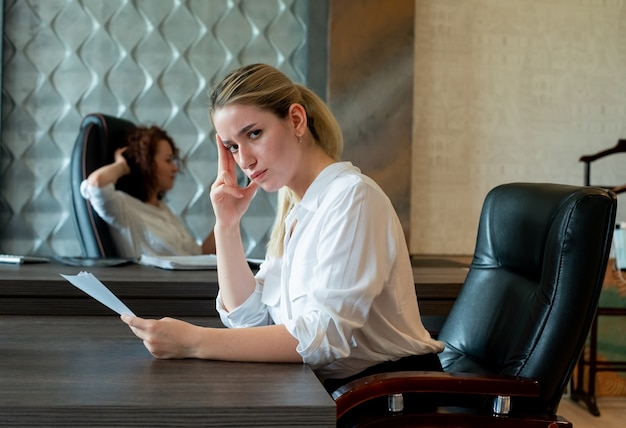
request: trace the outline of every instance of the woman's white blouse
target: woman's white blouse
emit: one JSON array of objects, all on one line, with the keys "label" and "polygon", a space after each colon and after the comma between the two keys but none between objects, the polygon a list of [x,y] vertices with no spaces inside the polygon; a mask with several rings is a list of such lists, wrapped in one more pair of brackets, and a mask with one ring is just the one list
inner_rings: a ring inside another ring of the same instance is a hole
[{"label": "woman's white blouse", "polygon": [[97,213],[110,227],[112,235],[120,256],[125,257],[139,258],[142,254],[157,256],[188,255],[198,255],[202,253],[201,247],[191,235],[186,227],[164,202],[160,202],[158,207],[144,202],[121,191],[115,190],[114,185],[110,184],[100,188],[90,185],[87,180],[83,180],[80,188],[82,196],[90,201],[91,205]]},{"label": "woman's white blouse", "polygon": [[255,292],[240,306],[229,312],[225,310],[218,294],[217,307],[224,324],[229,327],[243,327],[282,323],[299,342],[297,350],[305,362],[314,368],[321,378],[343,378],[357,373],[382,361],[393,360],[409,355],[442,352],[444,343],[432,339],[421,322],[410,259],[402,227],[389,199],[374,181],[364,175],[349,162],[340,162],[327,167],[310,186],[302,200],[287,216],[285,228],[293,234],[286,234],[283,258],[266,258],[257,274]]}]

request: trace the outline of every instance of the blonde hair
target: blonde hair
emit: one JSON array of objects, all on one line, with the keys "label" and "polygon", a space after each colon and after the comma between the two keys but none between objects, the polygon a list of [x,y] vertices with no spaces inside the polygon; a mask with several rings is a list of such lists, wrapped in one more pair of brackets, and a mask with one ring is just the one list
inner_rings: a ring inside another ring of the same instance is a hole
[{"label": "blonde hair", "polygon": [[[252,105],[273,113],[280,119],[287,119],[290,106],[297,103],[303,106],[307,114],[307,127],[317,145],[329,156],[337,162],[340,158],[343,147],[343,137],[341,129],[336,119],[326,104],[312,91],[303,85],[292,82],[287,76],[274,67],[264,64],[253,64],[238,68],[230,73],[220,82],[209,96],[210,104],[209,114],[211,121],[217,109],[233,104]],[[285,234],[284,220],[287,215],[299,199],[291,189],[284,187],[278,191],[278,200],[276,217],[267,248],[269,253],[277,257],[281,257],[283,253],[283,245]]]}]

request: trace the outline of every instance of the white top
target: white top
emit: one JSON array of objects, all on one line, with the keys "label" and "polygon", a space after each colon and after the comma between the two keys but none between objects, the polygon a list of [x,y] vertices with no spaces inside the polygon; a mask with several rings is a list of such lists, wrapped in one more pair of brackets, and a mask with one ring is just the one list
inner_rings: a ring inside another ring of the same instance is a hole
[{"label": "white top", "polygon": [[158,207],[144,202],[121,191],[115,190],[114,185],[110,184],[100,188],[90,185],[87,180],[83,180],[80,188],[82,196],[90,201],[91,205],[100,217],[110,226],[112,236],[121,257],[139,258],[143,254],[154,256],[187,255],[197,255],[202,254],[202,248],[191,235],[186,227],[164,202],[160,201]]},{"label": "white top", "polygon": [[288,215],[285,226],[288,231],[293,229],[292,236],[285,239],[284,255],[282,259],[267,257],[256,274],[256,290],[242,305],[227,313],[218,294],[217,307],[224,324],[229,327],[243,327],[282,323],[299,342],[297,351],[321,378],[345,378],[378,363],[411,355],[442,352],[444,344],[431,338],[421,322],[410,259],[402,227],[389,199],[374,181],[364,175],[349,162],[334,163],[322,171],[309,188],[301,201]]}]

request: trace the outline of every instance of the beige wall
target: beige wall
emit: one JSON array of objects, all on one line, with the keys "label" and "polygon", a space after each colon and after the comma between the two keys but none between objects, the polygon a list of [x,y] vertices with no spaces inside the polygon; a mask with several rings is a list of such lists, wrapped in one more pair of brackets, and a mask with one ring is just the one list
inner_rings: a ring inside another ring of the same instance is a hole
[{"label": "beige wall", "polygon": [[[583,184],[583,165],[578,158],[614,146],[619,138],[626,138],[626,6],[624,0],[415,0],[415,40],[410,242],[411,252],[419,254],[469,254],[473,252],[480,207],[487,191],[498,184],[515,181],[552,182]],[[592,180],[600,184],[626,184],[626,153],[592,164]],[[617,220],[626,218],[621,208]]]}]

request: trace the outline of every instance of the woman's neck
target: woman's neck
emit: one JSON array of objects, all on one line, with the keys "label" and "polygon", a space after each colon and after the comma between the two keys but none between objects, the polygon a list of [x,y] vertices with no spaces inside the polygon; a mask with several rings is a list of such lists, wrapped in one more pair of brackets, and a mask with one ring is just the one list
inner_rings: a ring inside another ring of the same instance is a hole
[{"label": "woman's neck", "polygon": [[302,199],[307,190],[320,173],[331,164],[336,162],[322,150],[318,146],[317,150],[313,150],[307,157],[306,161],[308,165],[301,175],[290,187],[300,199]]},{"label": "woman's neck", "polygon": [[158,198],[156,193],[155,193],[149,197],[145,202],[146,203],[157,207],[160,206],[160,201]]}]

